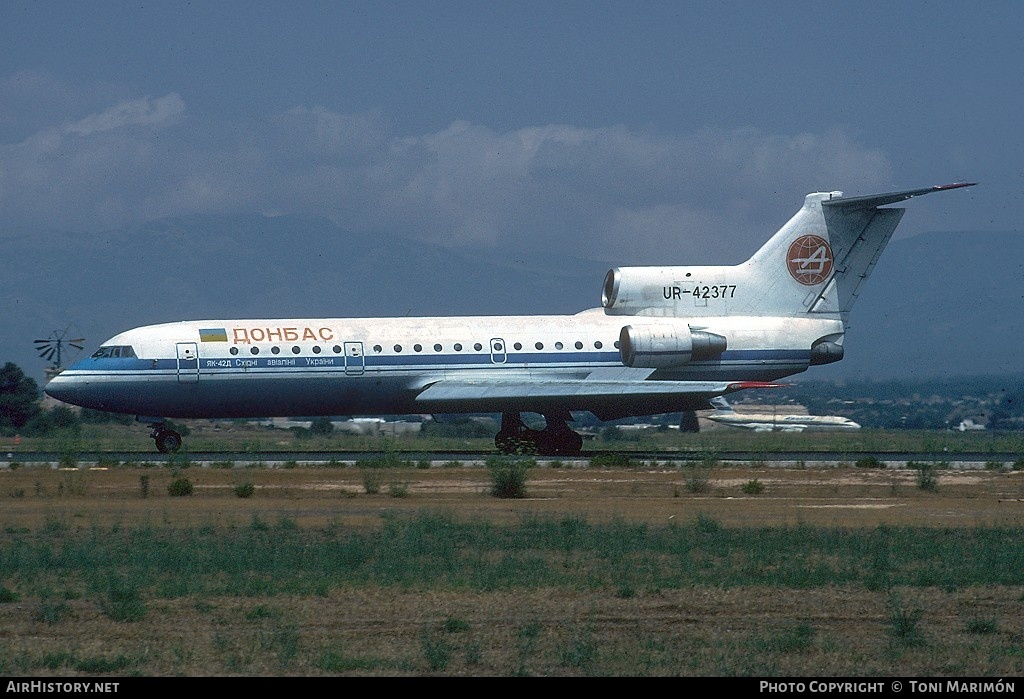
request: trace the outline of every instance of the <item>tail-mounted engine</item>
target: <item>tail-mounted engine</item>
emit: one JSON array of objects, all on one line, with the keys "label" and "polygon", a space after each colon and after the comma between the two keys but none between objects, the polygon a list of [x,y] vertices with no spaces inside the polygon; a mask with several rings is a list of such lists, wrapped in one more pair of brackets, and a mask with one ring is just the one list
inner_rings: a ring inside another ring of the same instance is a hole
[{"label": "tail-mounted engine", "polygon": [[810,357],[810,366],[821,365],[840,361],[844,355],[844,347],[836,342],[823,338],[812,345]]},{"label": "tail-mounted engine", "polygon": [[686,323],[659,323],[644,325],[631,325],[623,327],[620,332],[619,345],[621,360],[624,365],[634,368],[672,368],[679,367],[693,361],[711,359],[722,354],[727,349],[727,341],[725,337],[705,331],[693,330]]},{"label": "tail-mounted engine", "polygon": [[642,310],[656,308],[672,309],[679,303],[680,285],[676,280],[681,279],[692,280],[691,268],[668,267],[628,267],[611,269],[606,275],[602,290],[602,305],[610,314],[633,314]]}]

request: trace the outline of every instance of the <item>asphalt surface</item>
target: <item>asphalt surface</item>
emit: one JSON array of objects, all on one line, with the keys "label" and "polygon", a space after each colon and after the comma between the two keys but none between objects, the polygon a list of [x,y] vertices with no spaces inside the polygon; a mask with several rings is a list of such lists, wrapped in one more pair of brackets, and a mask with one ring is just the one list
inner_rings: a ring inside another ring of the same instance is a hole
[{"label": "asphalt surface", "polygon": [[[270,467],[294,462],[305,466],[326,465],[332,462],[357,463],[382,458],[382,454],[374,452],[301,452],[297,451],[229,452],[184,452],[172,455],[155,452],[80,452],[74,455],[78,465],[115,463],[156,464],[187,461],[195,464],[225,462],[231,462],[235,465],[252,465],[262,463]],[[852,464],[859,460],[873,457],[881,462],[920,462],[960,464],[999,462],[1013,463],[1021,459],[1021,454],[1014,452],[901,452],[881,451],[867,452],[799,451],[761,452],[729,451],[713,453],[713,458],[719,462],[762,462],[768,465],[787,465],[795,462],[836,464],[844,462]],[[631,463],[658,461],[701,461],[709,456],[706,452],[585,450],[581,455],[573,457],[535,457],[540,463],[557,459],[566,462],[586,461],[598,457],[628,457]],[[478,463],[498,456],[497,452],[410,451],[388,453],[388,457],[414,462],[426,460],[436,464],[451,462]],[[60,463],[65,455],[55,452],[29,452],[9,451],[0,453],[0,467],[18,464]]]}]

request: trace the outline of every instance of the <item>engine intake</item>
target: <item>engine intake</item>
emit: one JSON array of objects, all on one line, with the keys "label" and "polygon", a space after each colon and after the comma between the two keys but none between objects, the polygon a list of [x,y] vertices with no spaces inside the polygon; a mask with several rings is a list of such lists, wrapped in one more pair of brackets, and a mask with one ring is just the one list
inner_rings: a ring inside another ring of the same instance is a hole
[{"label": "engine intake", "polygon": [[707,331],[692,330],[689,325],[671,324],[665,323],[636,326],[624,326],[620,332],[619,344],[621,361],[626,366],[633,368],[672,368],[681,366],[693,361],[709,359],[722,354],[727,349],[727,338]]}]

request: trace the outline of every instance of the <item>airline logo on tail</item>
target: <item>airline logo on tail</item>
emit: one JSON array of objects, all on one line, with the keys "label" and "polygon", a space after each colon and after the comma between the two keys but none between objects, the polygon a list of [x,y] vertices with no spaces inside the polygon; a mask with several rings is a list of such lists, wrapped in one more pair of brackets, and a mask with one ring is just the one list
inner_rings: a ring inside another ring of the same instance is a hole
[{"label": "airline logo on tail", "polygon": [[819,284],[829,277],[833,268],[833,255],[829,243],[822,237],[815,235],[803,235],[795,240],[789,247],[787,255],[787,267],[792,277],[798,282],[803,285],[811,286]]}]

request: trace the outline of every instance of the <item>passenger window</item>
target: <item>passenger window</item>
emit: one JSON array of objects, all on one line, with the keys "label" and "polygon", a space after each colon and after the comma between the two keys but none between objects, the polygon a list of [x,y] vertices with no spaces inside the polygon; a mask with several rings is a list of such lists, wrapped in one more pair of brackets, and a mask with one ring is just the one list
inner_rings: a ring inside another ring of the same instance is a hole
[{"label": "passenger window", "polygon": [[419,352],[422,351],[422,345],[418,344],[415,344],[413,348],[415,352]]},{"label": "passenger window", "polygon": [[402,351],[402,346],[398,344],[397,343],[394,347],[394,351],[397,353],[401,353]]},{"label": "passenger window", "polygon": [[[382,351],[382,346],[378,344],[373,346],[373,351],[376,353],[381,353]],[[336,353],[340,352],[340,347],[336,346],[335,347],[335,351]]]},{"label": "passenger window", "polygon": [[273,346],[271,349],[272,354],[276,355],[280,353],[280,348],[277,346]]},{"label": "passenger window", "polygon": [[301,351],[299,346],[293,346],[292,349],[293,354],[299,354],[300,352]]},{"label": "passenger window", "polygon": [[522,349],[522,344],[519,342],[517,342],[513,344],[515,350],[517,350],[517,351]]},{"label": "passenger window", "polygon": [[237,355],[239,351],[237,347],[231,347],[229,351],[231,355]]},{"label": "passenger window", "polygon": [[536,349],[538,350],[542,350],[544,347],[543,343],[539,342],[538,341],[535,345]]},{"label": "passenger window", "polygon": [[563,349],[563,343],[561,342],[557,342],[555,343],[555,347],[558,351],[559,350]]},{"label": "passenger window", "polygon": [[456,343],[453,348],[457,352],[461,352],[462,350],[462,345],[458,343]]},{"label": "passenger window", "polygon": [[250,351],[251,351],[251,354],[255,355],[259,354],[259,348],[257,347],[252,347]]},{"label": "passenger window", "polygon": [[597,340],[599,341],[595,341],[594,345],[596,349],[602,349],[603,345],[601,341]]},{"label": "passenger window", "polygon": [[474,349],[477,351],[481,351],[482,349],[482,345],[479,343],[475,343],[474,345]]},{"label": "passenger window", "polygon": [[442,345],[440,344],[435,344],[434,347],[435,352],[441,352],[442,350]]},{"label": "passenger window", "polygon": [[584,346],[582,342],[581,341],[577,341],[576,343],[575,341],[575,348],[579,350],[582,350]]}]

